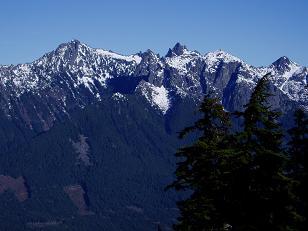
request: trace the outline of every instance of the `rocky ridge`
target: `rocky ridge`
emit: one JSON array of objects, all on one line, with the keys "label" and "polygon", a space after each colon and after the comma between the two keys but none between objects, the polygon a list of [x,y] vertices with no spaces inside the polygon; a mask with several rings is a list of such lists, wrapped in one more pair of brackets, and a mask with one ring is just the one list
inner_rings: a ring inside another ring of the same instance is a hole
[{"label": "rocky ridge", "polygon": [[59,45],[60,46],[32,63],[7,66],[0,66],[0,108],[8,118],[21,120],[31,129],[48,130],[57,119],[69,116],[69,111],[77,107],[84,107],[89,104],[100,101],[102,97],[110,95],[111,100],[124,99],[126,94],[134,94],[143,98],[161,114],[165,115],[175,102],[187,97],[200,101],[205,93],[210,93],[221,98],[224,107],[228,110],[241,110],[243,106],[248,100],[251,92],[258,80],[267,73],[272,73],[271,84],[275,95],[271,101],[274,106],[286,112],[291,111],[296,107],[303,107],[306,111],[308,107],[308,100],[307,87],[308,72],[307,68],[294,63],[286,57],[282,57],[267,67],[253,67],[240,59],[221,50],[207,53],[203,55],[196,51],[191,51],[179,43],[169,50],[165,57],[161,57],[150,50],[130,56],[121,55],[111,51],[92,48],[76,40]]}]

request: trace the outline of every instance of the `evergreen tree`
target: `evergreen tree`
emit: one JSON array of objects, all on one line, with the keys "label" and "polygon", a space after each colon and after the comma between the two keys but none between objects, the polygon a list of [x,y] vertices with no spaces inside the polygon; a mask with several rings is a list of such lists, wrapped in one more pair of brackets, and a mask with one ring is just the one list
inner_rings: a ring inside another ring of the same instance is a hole
[{"label": "evergreen tree", "polygon": [[[292,190],[293,181],[287,174],[286,165],[289,160],[286,153],[282,147],[283,133],[278,120],[281,113],[274,110],[268,105],[269,91],[269,81],[270,75],[265,75],[258,83],[243,113],[238,111],[236,115],[243,118],[243,130],[234,134],[230,133],[230,114],[224,110],[218,99],[212,99],[206,96],[200,108],[203,115],[193,126],[185,129],[180,135],[180,138],[194,131],[198,131],[202,133],[199,139],[190,146],[180,149],[176,155],[181,160],[177,165],[175,182],[170,186],[178,190],[191,190],[192,194],[189,198],[178,203],[181,214],[178,224],[174,226],[175,230],[235,230],[239,231],[260,230],[280,231],[285,230],[296,230],[294,222],[298,216],[294,203],[294,197]],[[306,140],[302,140],[296,149],[305,150]]]},{"label": "evergreen tree", "polygon": [[169,187],[173,187],[177,190],[192,190],[191,197],[178,203],[181,214],[178,224],[174,226],[175,230],[196,230],[200,231],[205,230],[223,230],[228,223],[226,214],[228,210],[227,194],[228,192],[229,168],[228,157],[230,153],[226,145],[227,135],[230,125],[229,114],[223,108],[218,99],[211,98],[207,95],[204,99],[199,110],[203,114],[202,118],[195,123],[194,126],[186,128],[180,134],[181,138],[191,132],[198,131],[202,133],[200,138],[193,145],[180,149],[176,154],[182,161],[178,163],[176,172],[177,180]]},{"label": "evergreen tree", "polygon": [[234,191],[233,196],[234,203],[238,205],[235,208],[232,226],[236,230],[291,230],[291,226],[295,211],[292,205],[292,195],[290,192],[291,180],[286,177],[284,169],[287,159],[282,147],[282,140],[283,134],[280,125],[277,121],[279,117],[280,113],[271,109],[267,102],[269,95],[269,73],[260,80],[251,96],[249,103],[245,107],[245,111],[237,114],[243,117],[244,121],[244,126],[243,131],[237,134],[238,145],[237,151],[246,163],[239,171],[238,178],[233,187]]},{"label": "evergreen tree", "polygon": [[308,189],[307,180],[308,182],[307,173],[307,163],[308,161],[306,156],[308,148],[308,117],[303,110],[299,109],[294,113],[295,120],[295,124],[293,128],[288,131],[291,138],[289,144],[288,142],[289,149],[288,149],[291,161],[291,167],[290,176],[294,179],[296,183],[294,189],[295,193],[297,197],[297,205],[298,211],[300,215],[299,217],[298,230],[306,230],[308,226],[307,221],[307,203]]}]

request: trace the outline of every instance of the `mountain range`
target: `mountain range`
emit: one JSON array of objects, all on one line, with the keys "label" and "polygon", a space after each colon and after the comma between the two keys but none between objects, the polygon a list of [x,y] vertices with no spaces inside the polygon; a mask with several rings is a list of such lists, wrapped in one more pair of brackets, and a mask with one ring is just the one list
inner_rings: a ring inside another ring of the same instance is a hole
[{"label": "mountain range", "polygon": [[56,230],[99,230],[157,230],[158,224],[165,230],[169,230],[178,213],[175,202],[184,195],[163,189],[172,181],[176,162],[174,155],[178,147],[194,139],[194,136],[180,142],[177,138],[177,132],[194,122],[198,115],[197,108],[205,94],[220,98],[226,111],[242,111],[259,79],[267,73],[271,73],[270,86],[272,94],[270,101],[271,106],[283,112],[281,120],[285,128],[292,125],[292,115],[295,109],[302,108],[308,111],[308,96],[307,92],[308,68],[295,63],[286,57],[282,57],[266,67],[255,67],[221,50],[204,54],[190,50],[178,43],[162,57],[150,50],[127,56],[107,50],[92,48],[76,39],[60,46],[31,63],[6,66],[0,66],[0,225],[2,229],[19,230],[37,229]]}]

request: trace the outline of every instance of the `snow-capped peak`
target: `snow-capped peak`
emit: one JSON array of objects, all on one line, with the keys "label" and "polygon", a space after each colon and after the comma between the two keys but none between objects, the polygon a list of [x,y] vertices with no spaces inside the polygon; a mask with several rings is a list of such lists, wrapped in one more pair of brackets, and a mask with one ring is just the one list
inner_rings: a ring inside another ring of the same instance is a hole
[{"label": "snow-capped peak", "polygon": [[302,67],[298,64],[290,60],[288,57],[284,56],[272,63],[273,64],[269,67],[271,68],[276,72],[283,75],[283,74],[288,72],[290,73],[294,73]]},{"label": "snow-capped peak", "polygon": [[[249,65],[238,58],[224,51],[219,50],[202,55],[197,52],[188,50],[185,46],[178,43],[169,51],[167,56],[162,58],[150,50],[133,55],[122,55],[108,50],[92,48],[76,39],[69,42],[61,44],[53,51],[45,55],[32,63],[7,66],[0,66],[0,89],[7,94],[8,105],[13,105],[16,99],[28,92],[38,95],[44,95],[46,103],[50,96],[57,98],[57,102],[63,102],[64,112],[69,100],[75,101],[79,105],[85,105],[81,99],[91,97],[98,101],[104,96],[106,88],[125,77],[123,83],[115,83],[124,85],[131,80],[134,87],[136,83],[143,89],[142,93],[151,104],[165,114],[171,105],[171,96],[176,95],[198,99],[202,98],[204,92],[208,90],[214,90],[221,97],[225,97],[223,93],[231,80],[232,74],[232,84],[236,84],[238,88],[246,88],[251,90],[263,75],[270,72],[274,76],[270,79],[280,92],[289,99],[303,105],[307,105],[307,97],[305,96],[308,74],[307,68],[301,66],[291,61],[286,57],[282,57],[268,67],[260,68]],[[141,78],[145,82],[139,85]],[[106,94],[109,92],[107,88]]]},{"label": "snow-capped peak", "polygon": [[[83,52],[85,51],[89,51],[91,48],[85,44],[80,42],[79,40],[72,40],[69,42],[60,44],[55,50],[54,53],[55,55],[59,55],[61,56],[65,55],[69,56],[69,54],[73,54],[79,51]],[[53,53],[52,51],[51,53]]]},{"label": "snow-capped peak", "polygon": [[216,62],[218,61],[222,61],[226,63],[233,62],[237,62],[241,63],[244,62],[240,59],[222,50],[216,50],[216,51],[205,54],[205,59],[210,63]]},{"label": "snow-capped peak", "polygon": [[275,85],[290,98],[297,101],[302,97],[304,97],[303,90],[303,86],[307,85],[307,81],[306,79],[308,75],[307,70],[307,69],[288,59],[287,57],[283,56],[276,61],[269,67],[273,76]]},{"label": "snow-capped peak", "polygon": [[185,46],[180,44],[181,43],[177,43],[174,47],[173,49],[169,49],[168,53],[165,58],[166,62],[167,63],[169,67],[176,69],[179,73],[183,74],[187,74],[188,68],[188,64],[190,63],[194,63],[196,59],[200,58],[202,56],[197,52],[188,50]]},{"label": "snow-capped peak", "polygon": [[274,66],[275,66],[275,67],[280,69],[290,65],[292,62],[288,57],[284,56],[281,57],[271,64]]},{"label": "snow-capped peak", "polygon": [[141,62],[142,58],[138,55],[131,55],[127,56],[118,54],[114,52],[102,49],[92,48],[86,44],[82,43],[78,40],[73,40],[71,41],[60,45],[52,52],[48,53],[38,60],[34,62],[39,65],[50,64],[56,64],[59,68],[59,65],[64,65],[68,64],[73,65],[78,65],[78,66],[87,64],[89,65],[93,65],[96,63],[101,63],[104,59],[106,64],[113,60],[125,61],[135,63],[136,66]]},{"label": "snow-capped peak", "polygon": [[215,72],[216,69],[220,62],[229,63],[234,62],[243,64],[244,62],[238,58],[222,50],[217,50],[217,51],[206,53],[203,57],[207,65],[207,70],[210,72]]},{"label": "snow-capped peak", "polygon": [[6,85],[10,85],[14,86],[16,95],[19,96],[26,92],[30,91],[35,92],[51,85],[56,80],[55,76],[69,76],[73,82],[72,85],[76,88],[84,86],[94,95],[97,95],[98,91],[97,86],[106,87],[106,81],[114,76],[129,76],[133,74],[138,64],[141,62],[142,58],[138,55],[132,55],[128,56],[120,55],[110,51],[92,48],[85,44],[77,40],[73,40],[69,42],[60,44],[56,49],[46,54],[32,63],[19,65],[3,68],[0,71],[0,77],[4,77],[0,81]]}]

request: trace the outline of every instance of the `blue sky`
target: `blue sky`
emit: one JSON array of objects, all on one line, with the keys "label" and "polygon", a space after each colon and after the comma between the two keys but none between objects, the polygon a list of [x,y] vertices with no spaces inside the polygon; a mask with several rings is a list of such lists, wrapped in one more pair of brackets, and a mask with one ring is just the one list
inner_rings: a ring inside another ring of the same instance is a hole
[{"label": "blue sky", "polygon": [[267,65],[284,55],[296,62],[303,65],[308,66],[308,0],[302,0],[163,0],[48,0],[1,0],[0,11],[0,64],[13,64],[31,62],[45,53],[54,49],[61,43],[77,39],[93,47],[108,49],[125,54],[136,53],[150,48],[157,53],[165,55],[169,47],[173,47],[176,42],[180,42],[188,46],[192,50],[197,50],[202,53],[222,49],[241,58],[247,62],[256,66]]}]

